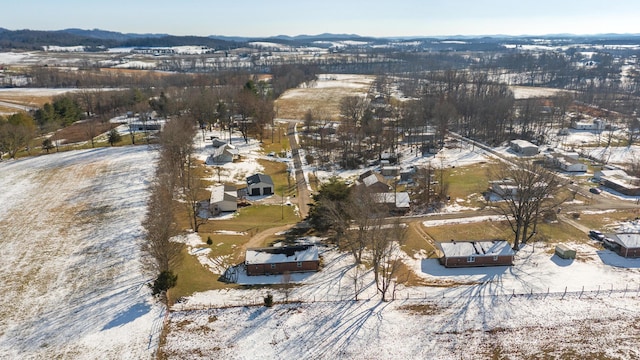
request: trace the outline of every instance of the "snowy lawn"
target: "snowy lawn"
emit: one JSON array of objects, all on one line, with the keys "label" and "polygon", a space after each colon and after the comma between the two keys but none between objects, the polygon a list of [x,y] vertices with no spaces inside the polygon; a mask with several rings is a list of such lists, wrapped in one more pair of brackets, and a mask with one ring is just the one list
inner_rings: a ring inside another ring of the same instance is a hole
[{"label": "snowy lawn", "polygon": [[[500,355],[506,358],[567,357],[632,359],[640,356],[637,346],[640,330],[636,323],[640,301],[640,259],[624,259],[608,251],[581,244],[571,244],[578,252],[577,260],[564,260],[552,255],[550,248],[527,246],[518,253],[515,266],[507,267],[448,269],[441,266],[435,259],[405,258],[405,263],[419,276],[435,286],[399,287],[395,301],[383,303],[376,294],[371,272],[366,272],[359,281],[363,289],[358,301],[354,300],[352,256],[327,247],[322,252],[325,266],[322,271],[296,280],[303,282],[291,290],[289,297],[294,303],[278,303],[272,309],[262,306],[264,296],[271,292],[277,302],[283,302],[286,296],[283,289],[264,287],[218,290],[195,294],[173,307],[166,346],[162,349],[169,358],[285,359],[294,357],[304,359],[386,359],[393,358],[416,359],[466,359],[489,358]],[[254,283],[265,283],[264,277],[258,277]]]},{"label": "snowy lawn", "polygon": [[144,359],[153,357],[164,315],[163,309],[154,302],[146,283],[152,279],[142,271],[139,247],[143,237],[141,222],[145,215],[149,181],[153,175],[156,153],[145,146],[72,151],[0,163],[0,240],[3,260],[0,264],[3,304],[0,308],[0,358]]}]

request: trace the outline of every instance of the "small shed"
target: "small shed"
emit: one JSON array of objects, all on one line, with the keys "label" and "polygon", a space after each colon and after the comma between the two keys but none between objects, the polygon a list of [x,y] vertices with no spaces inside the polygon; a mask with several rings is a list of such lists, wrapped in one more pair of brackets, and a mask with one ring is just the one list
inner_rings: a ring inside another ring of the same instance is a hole
[{"label": "small shed", "polygon": [[555,249],[555,254],[561,258],[566,259],[575,259],[576,257],[576,251],[573,249],[564,244],[558,244]]},{"label": "small shed", "polygon": [[513,265],[513,261],[515,253],[508,242],[504,240],[470,241],[456,241],[452,240],[451,242],[445,242],[437,243],[443,254],[439,261],[446,267],[469,267]]},{"label": "small shed", "polygon": [[271,177],[267,175],[258,173],[246,178],[247,184],[247,193],[249,196],[253,196],[270,195],[274,194],[274,185],[273,181]]},{"label": "small shed", "polygon": [[247,249],[245,259],[245,263],[247,274],[251,276],[258,275],[263,275],[282,274],[286,272],[298,272],[319,271],[319,257],[318,248],[314,245],[306,244],[300,245],[277,247],[253,248]]}]

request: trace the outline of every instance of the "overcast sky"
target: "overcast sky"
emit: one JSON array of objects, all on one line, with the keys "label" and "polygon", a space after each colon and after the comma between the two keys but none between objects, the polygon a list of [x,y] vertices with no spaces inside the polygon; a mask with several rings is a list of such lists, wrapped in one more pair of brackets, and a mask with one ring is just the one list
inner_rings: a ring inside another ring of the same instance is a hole
[{"label": "overcast sky", "polygon": [[166,33],[176,35],[218,35],[264,37],[268,36],[331,33],[381,37],[388,36],[487,35],[503,34],[512,35],[538,35],[562,33],[585,34],[610,33],[640,33],[640,0],[582,0],[578,1],[554,0],[439,0],[193,0],[90,0],[0,0],[0,27],[11,29],[58,30],[68,28],[97,29],[136,33]]}]

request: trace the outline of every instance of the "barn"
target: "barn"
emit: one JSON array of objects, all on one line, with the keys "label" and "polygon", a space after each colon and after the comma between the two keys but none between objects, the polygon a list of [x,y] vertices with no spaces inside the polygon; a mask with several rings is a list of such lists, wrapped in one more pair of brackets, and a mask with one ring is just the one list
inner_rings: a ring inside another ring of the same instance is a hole
[{"label": "barn", "polygon": [[305,245],[299,245],[278,247],[250,248],[246,250],[245,263],[247,274],[251,276],[258,275],[268,275],[298,272],[318,271],[319,267],[319,257],[318,248],[314,245],[307,244]]},{"label": "barn", "polygon": [[500,266],[513,265],[513,261],[515,253],[508,242],[503,240],[473,241],[456,241],[452,240],[451,242],[442,242],[437,244],[441,250],[443,255],[440,259],[441,264],[447,267],[468,267],[491,266]]},{"label": "barn", "polygon": [[255,174],[251,176],[246,178],[247,186],[247,195],[252,196],[270,195],[274,194],[274,184],[272,179],[270,176],[263,174]]}]

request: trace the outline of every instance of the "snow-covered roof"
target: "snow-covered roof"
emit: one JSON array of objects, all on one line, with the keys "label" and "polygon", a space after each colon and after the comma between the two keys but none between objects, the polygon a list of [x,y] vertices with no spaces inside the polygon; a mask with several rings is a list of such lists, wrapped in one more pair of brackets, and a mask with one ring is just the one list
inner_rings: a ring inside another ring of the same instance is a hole
[{"label": "snow-covered roof", "polygon": [[515,139],[517,140],[512,140],[511,139],[510,144],[515,145],[521,149],[530,148],[537,148],[539,147],[535,145],[528,141],[520,139]]},{"label": "snow-covered roof", "polygon": [[261,264],[284,263],[310,261],[315,261],[319,259],[318,248],[314,245],[298,245],[294,246],[278,247],[256,248],[251,248],[246,250],[245,264]]},{"label": "snow-covered roof", "polygon": [[362,181],[367,187],[372,185],[378,182],[382,182],[381,181],[375,173],[372,173],[372,174],[362,179]]},{"label": "snow-covered roof", "polygon": [[503,240],[494,240],[492,241],[456,241],[439,243],[445,257],[458,257],[479,256],[497,256],[514,255],[514,252],[509,243]]},{"label": "snow-covered roof", "polygon": [[624,247],[628,249],[633,248],[640,248],[640,234],[636,233],[618,233],[620,234],[615,234],[611,236],[615,241]]},{"label": "snow-covered roof", "polygon": [[408,192],[398,192],[394,193],[390,192],[388,193],[379,193],[373,194],[375,201],[379,203],[394,204],[396,208],[404,208],[408,209],[410,206],[410,198]]},{"label": "snow-covered roof", "polygon": [[211,193],[210,204],[218,203],[224,201],[237,201],[237,190],[235,186],[229,185],[217,185],[212,188]]}]

